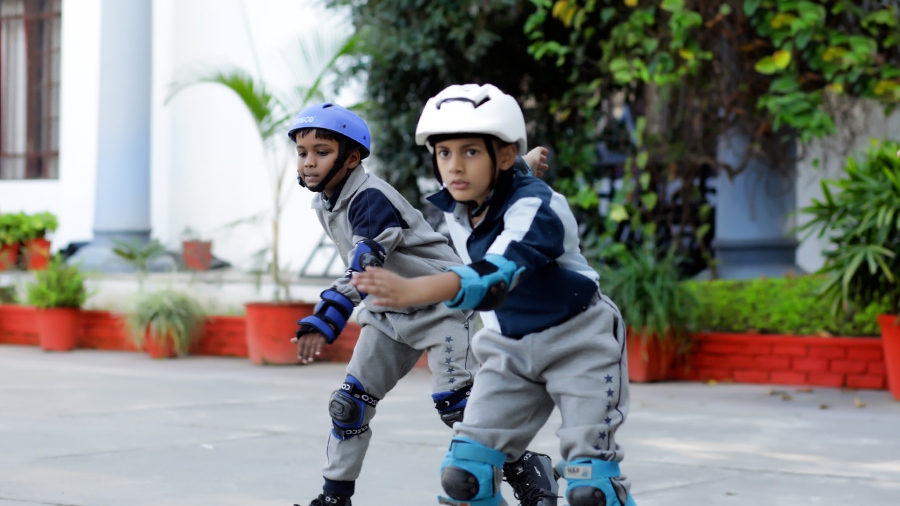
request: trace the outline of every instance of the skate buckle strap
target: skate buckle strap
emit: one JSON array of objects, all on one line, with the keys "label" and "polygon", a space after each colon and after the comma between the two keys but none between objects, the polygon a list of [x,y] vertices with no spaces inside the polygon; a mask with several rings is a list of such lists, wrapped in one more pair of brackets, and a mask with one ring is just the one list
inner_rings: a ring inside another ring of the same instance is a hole
[{"label": "skate buckle strap", "polygon": [[453,439],[447,456],[451,458],[487,463],[497,468],[501,468],[505,462],[506,458],[504,453],[487,447],[468,438],[458,437]]},{"label": "skate buckle strap", "polygon": [[583,460],[579,459],[568,463],[560,462],[559,464],[563,469],[562,476],[568,480],[589,480],[603,478],[612,478],[620,476],[621,473],[618,462],[606,462],[594,460]]}]

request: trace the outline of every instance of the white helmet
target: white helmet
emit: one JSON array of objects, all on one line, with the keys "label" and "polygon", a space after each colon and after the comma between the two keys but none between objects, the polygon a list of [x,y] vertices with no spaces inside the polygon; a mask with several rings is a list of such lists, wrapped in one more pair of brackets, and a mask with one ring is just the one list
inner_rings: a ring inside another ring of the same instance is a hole
[{"label": "white helmet", "polygon": [[426,145],[429,150],[433,152],[433,146],[426,141],[431,135],[462,134],[486,134],[495,136],[503,141],[516,144],[519,155],[523,154],[527,151],[525,120],[521,109],[516,99],[492,85],[467,84],[450,86],[428,100],[418,122],[415,139],[418,145]]}]

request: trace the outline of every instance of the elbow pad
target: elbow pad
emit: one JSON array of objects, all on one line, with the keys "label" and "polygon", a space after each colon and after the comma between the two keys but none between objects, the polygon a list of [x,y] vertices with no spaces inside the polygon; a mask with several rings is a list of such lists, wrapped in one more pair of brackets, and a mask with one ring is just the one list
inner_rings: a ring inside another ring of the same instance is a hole
[{"label": "elbow pad", "polygon": [[[350,278],[354,272],[361,272],[368,267],[383,267],[386,256],[386,252],[383,246],[376,241],[369,239],[364,239],[357,242],[353,252],[353,256],[346,274]],[[359,295],[363,299],[367,298],[367,293],[358,290]]]},{"label": "elbow pad", "polygon": [[318,332],[324,335],[328,344],[332,344],[343,330],[354,309],[352,301],[342,294],[332,289],[327,289],[320,294],[321,300],[317,305],[314,314],[297,321],[300,328],[296,334],[297,338],[308,332]]},{"label": "elbow pad", "polygon": [[501,306],[505,301],[509,292],[517,283],[519,275],[524,271],[524,267],[520,268],[513,262],[500,255],[488,254],[481,260],[468,265],[452,267],[448,269],[461,277],[461,288],[453,300],[446,302],[447,306],[456,309],[492,310]]}]

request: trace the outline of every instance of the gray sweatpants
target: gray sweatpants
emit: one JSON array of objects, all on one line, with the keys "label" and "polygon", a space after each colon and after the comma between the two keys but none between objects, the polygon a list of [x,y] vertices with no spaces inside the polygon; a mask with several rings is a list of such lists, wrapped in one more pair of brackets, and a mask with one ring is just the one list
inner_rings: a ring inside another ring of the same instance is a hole
[{"label": "gray sweatpants", "polygon": [[[436,304],[410,314],[394,313],[374,313],[364,308],[359,313],[357,319],[361,327],[360,335],[346,372],[358,379],[367,393],[381,399],[412,369],[423,353],[427,351],[429,367],[432,372],[432,389],[434,393],[453,391],[472,382],[479,365],[470,349],[470,326],[474,327],[473,312],[453,310],[443,304]],[[340,481],[353,481],[358,478],[373,432],[371,428],[364,433],[342,441],[329,432],[327,447],[327,461],[323,471],[324,478]],[[363,423],[369,424],[377,410],[367,405]]]},{"label": "gray sweatpants", "polygon": [[[454,425],[454,435],[469,438],[506,454],[508,462],[518,458],[545,423],[556,405],[560,409],[562,422],[558,432],[561,457],[567,462],[582,458],[621,462],[624,455],[622,448],[615,442],[615,432],[627,415],[629,404],[624,322],[614,304],[606,296],[601,296],[584,311],[560,325],[515,340],[487,329],[480,330],[473,339],[473,350],[482,367],[478,372],[466,409],[464,421]],[[628,485],[624,478],[617,480],[627,493]]]}]

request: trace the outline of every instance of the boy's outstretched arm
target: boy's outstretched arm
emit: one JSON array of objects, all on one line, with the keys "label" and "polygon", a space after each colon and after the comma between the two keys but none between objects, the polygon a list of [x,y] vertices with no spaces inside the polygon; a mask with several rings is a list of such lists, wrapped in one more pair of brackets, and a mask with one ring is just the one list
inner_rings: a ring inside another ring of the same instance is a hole
[{"label": "boy's outstretched arm", "polygon": [[459,275],[449,272],[434,275],[411,278],[405,278],[383,268],[369,268],[362,272],[354,273],[351,283],[358,290],[375,297],[374,304],[399,308],[436,303],[453,299],[459,291],[461,285]]}]

